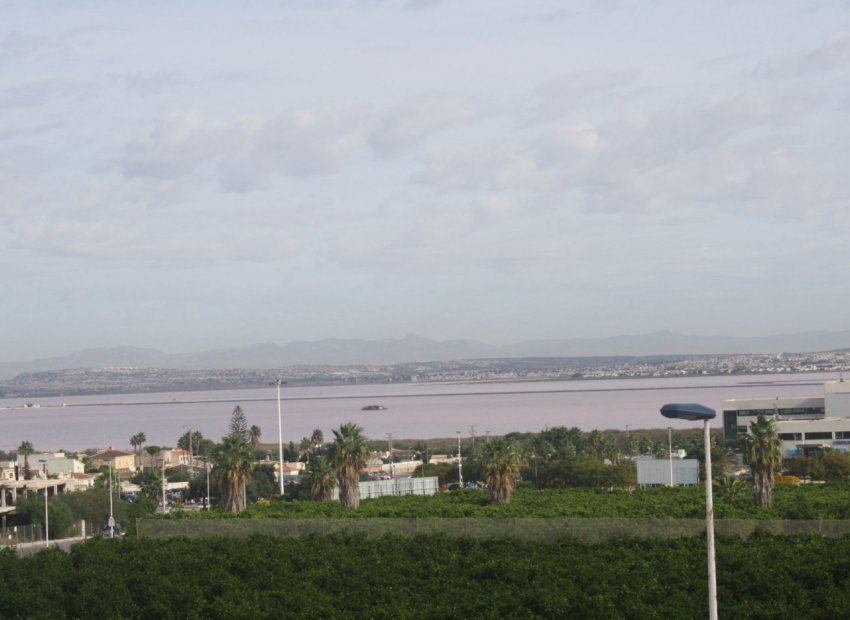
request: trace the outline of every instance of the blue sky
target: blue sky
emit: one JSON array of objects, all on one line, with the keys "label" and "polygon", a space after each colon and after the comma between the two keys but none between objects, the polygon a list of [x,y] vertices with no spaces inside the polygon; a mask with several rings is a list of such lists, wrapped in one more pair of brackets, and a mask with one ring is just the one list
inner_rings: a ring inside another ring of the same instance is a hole
[{"label": "blue sky", "polygon": [[741,336],[848,328],[850,249],[850,4],[845,1],[565,2],[307,0],[286,2],[0,2],[0,262],[0,360],[24,360],[108,345],[150,346],[174,353],[255,343],[332,338],[391,338],[413,333],[436,339],[473,338],[501,345],[527,339],[622,335],[669,329],[689,334]]}]

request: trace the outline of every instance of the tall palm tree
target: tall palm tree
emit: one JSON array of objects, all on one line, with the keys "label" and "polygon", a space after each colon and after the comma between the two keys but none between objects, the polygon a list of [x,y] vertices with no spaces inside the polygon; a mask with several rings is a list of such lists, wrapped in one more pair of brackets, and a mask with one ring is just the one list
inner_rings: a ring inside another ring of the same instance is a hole
[{"label": "tall palm tree", "polygon": [[744,456],[750,467],[753,481],[753,489],[755,502],[758,507],[772,507],[773,478],[774,470],[779,468],[782,462],[781,441],[773,421],[763,416],[758,416],[757,420],[750,423],[749,432],[744,441]]},{"label": "tall palm tree", "polygon": [[515,444],[501,437],[497,437],[483,444],[480,451],[480,462],[484,480],[488,487],[492,503],[503,504],[509,503],[511,499],[511,493],[515,486],[521,463],[518,450]]},{"label": "tall palm tree", "polygon": [[336,473],[333,464],[328,457],[318,456],[310,461],[307,466],[308,486],[308,491],[311,498],[315,500],[326,501],[332,498],[333,491],[337,485]]},{"label": "tall palm tree", "polygon": [[252,425],[249,430],[249,440],[252,448],[256,449],[260,441],[262,433],[260,427],[256,425]]},{"label": "tall palm tree", "polygon": [[214,466],[213,471],[218,478],[220,491],[222,495],[222,506],[225,511],[237,513],[243,510],[246,506],[245,488],[251,477],[253,462],[253,452],[249,444],[241,437],[232,434],[224,437],[221,443],[215,449],[213,457]]},{"label": "tall palm tree", "polygon": [[130,443],[133,447],[137,457],[139,464],[141,461],[141,450],[143,445],[146,441],[146,436],[143,432],[139,432],[134,435],[130,438]]},{"label": "tall palm tree", "polygon": [[319,451],[324,443],[324,438],[322,430],[317,428],[312,432],[310,440],[313,447],[315,451]]},{"label": "tall palm tree", "polygon": [[338,430],[333,430],[334,442],[330,448],[331,461],[336,469],[340,487],[340,501],[345,507],[358,508],[360,503],[359,480],[359,472],[365,465],[368,453],[367,442],[363,434],[363,429],[353,422],[348,422],[341,425]]},{"label": "tall palm tree", "polygon": [[29,467],[28,456],[34,453],[34,449],[31,442],[26,440],[21,442],[21,443],[17,450],[18,454],[22,454],[24,457],[24,479],[30,479],[31,475]]}]

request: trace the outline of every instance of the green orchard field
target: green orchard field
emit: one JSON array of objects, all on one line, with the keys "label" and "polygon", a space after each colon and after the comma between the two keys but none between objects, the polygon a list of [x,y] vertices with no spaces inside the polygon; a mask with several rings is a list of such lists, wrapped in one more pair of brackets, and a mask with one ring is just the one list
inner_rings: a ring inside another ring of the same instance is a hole
[{"label": "green orchard field", "polygon": [[[704,618],[707,614],[705,542],[701,536],[669,540],[624,538],[588,543],[568,538],[550,542],[433,536],[368,538],[364,536],[334,535],[282,539],[256,536],[247,539],[93,540],[75,547],[68,553],[52,549],[22,560],[7,551],[0,553],[0,572],[5,578],[0,593],[1,618],[399,618],[565,618],[598,619]],[[717,551],[719,612],[722,618],[844,618],[850,601],[850,537],[774,536],[758,534],[747,540],[718,538]]]}]

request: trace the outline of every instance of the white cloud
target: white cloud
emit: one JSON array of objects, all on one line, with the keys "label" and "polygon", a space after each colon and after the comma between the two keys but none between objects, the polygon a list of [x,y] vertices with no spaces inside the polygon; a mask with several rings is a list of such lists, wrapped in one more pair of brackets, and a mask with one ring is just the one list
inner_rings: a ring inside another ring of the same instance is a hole
[{"label": "white cloud", "polygon": [[224,190],[230,192],[245,192],[267,187],[273,178],[284,176],[305,177],[331,174],[339,171],[352,159],[364,141],[369,114],[365,109],[334,106],[307,106],[291,109],[274,117],[243,117],[225,121],[209,120],[196,111],[173,115],[156,125],[146,137],[128,142],[121,164],[127,178],[144,177],[158,179],[176,179],[195,174],[203,179],[215,178]]},{"label": "white cloud", "polygon": [[384,114],[369,138],[369,142],[379,156],[387,158],[393,157],[420,146],[431,136],[454,126],[481,120],[487,114],[487,106],[478,98],[462,94],[431,94],[398,104]]},{"label": "white cloud", "polygon": [[800,52],[784,54],[760,62],[757,69],[758,74],[769,77],[802,77],[844,69],[850,67],[850,34],[842,33],[831,37],[823,43],[821,47]]}]

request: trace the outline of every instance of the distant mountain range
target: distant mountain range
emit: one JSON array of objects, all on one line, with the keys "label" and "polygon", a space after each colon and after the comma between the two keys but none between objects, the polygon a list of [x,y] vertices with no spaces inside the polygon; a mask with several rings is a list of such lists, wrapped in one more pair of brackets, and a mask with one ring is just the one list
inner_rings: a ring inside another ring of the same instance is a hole
[{"label": "distant mountain range", "polygon": [[284,345],[265,343],[236,348],[184,354],[169,354],[154,349],[125,347],[91,349],[65,356],[22,362],[0,363],[0,379],[11,378],[23,372],[83,368],[128,367],[190,369],[248,368],[275,368],[302,364],[311,365],[367,365],[491,358],[534,357],[570,357],[771,353],[794,353],[839,350],[850,348],[850,330],[834,332],[810,332],[794,334],[745,338],[690,336],[667,331],[605,338],[581,338],[528,341],[504,346],[496,346],[473,340],[436,341],[413,335],[398,339],[367,340],[347,339],[330,339],[319,341],[294,341]]}]

